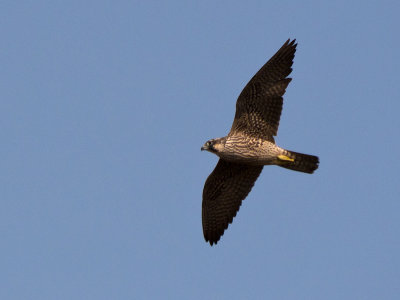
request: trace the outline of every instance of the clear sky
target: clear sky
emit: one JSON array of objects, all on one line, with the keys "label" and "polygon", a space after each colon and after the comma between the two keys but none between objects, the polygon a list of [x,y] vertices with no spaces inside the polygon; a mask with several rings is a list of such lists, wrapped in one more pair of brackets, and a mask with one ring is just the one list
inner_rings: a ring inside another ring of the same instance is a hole
[{"label": "clear sky", "polygon": [[[6,1],[0,3],[0,235],[0,299],[400,299],[400,158],[399,19],[400,5],[398,1],[87,1]],[[201,224],[201,196],[205,180],[216,164],[217,156],[199,151],[205,140],[226,135],[234,117],[236,99],[245,84],[288,38],[297,38],[298,45],[289,87],[286,92],[277,143],[288,149],[320,156],[320,167],[313,176],[272,166],[266,167],[235,219],[218,244],[212,247],[204,241]]]}]

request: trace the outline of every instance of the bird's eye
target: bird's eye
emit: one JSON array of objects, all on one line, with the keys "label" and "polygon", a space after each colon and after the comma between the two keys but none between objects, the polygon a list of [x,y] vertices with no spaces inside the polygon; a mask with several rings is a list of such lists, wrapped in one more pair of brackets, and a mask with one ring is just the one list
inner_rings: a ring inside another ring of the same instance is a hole
[{"label": "bird's eye", "polygon": [[209,141],[205,144],[207,144],[207,146],[211,146],[211,142]]}]

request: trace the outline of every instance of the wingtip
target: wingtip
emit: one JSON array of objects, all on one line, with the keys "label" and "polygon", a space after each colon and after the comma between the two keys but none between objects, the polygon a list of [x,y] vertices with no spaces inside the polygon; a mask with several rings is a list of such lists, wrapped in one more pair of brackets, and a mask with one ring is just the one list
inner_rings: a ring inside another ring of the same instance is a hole
[{"label": "wingtip", "polygon": [[282,46],[280,49],[280,50],[284,50],[285,49],[286,51],[290,49],[294,49],[292,50],[296,51],[297,44],[296,39],[291,40],[290,37]]},{"label": "wingtip", "polygon": [[[220,233],[219,232],[210,230],[212,231],[207,230],[209,231],[204,231],[203,233],[205,241],[211,245],[209,246],[217,245],[224,233],[225,232]],[[225,231],[225,229],[223,230]]]},{"label": "wingtip", "polygon": [[209,246],[217,245],[217,244],[220,239],[220,237],[216,238],[211,238],[205,237],[205,241],[211,245]]},{"label": "wingtip", "polygon": [[296,39],[293,39],[290,43],[291,46],[296,47],[297,45]]},{"label": "wingtip", "polygon": [[215,244],[216,246],[218,242],[208,241],[211,247]]}]

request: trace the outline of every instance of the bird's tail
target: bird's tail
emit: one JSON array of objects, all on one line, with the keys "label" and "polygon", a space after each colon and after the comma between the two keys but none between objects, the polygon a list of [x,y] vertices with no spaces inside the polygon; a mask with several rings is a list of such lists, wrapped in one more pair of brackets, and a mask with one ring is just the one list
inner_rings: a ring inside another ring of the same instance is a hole
[{"label": "bird's tail", "polygon": [[297,171],[311,174],[318,168],[319,162],[319,158],[316,156],[298,153],[292,151],[284,150],[284,153],[282,155],[278,155],[279,164],[278,165],[285,168]]}]

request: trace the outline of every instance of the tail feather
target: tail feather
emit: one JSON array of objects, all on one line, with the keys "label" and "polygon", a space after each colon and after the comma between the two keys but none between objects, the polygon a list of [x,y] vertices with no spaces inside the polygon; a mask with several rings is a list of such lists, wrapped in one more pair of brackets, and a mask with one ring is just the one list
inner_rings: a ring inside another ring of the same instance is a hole
[{"label": "tail feather", "polygon": [[284,160],[280,161],[279,166],[296,171],[312,174],[318,167],[319,163],[319,158],[316,156],[299,153],[291,151],[285,150],[285,155],[291,159],[289,160]]}]

